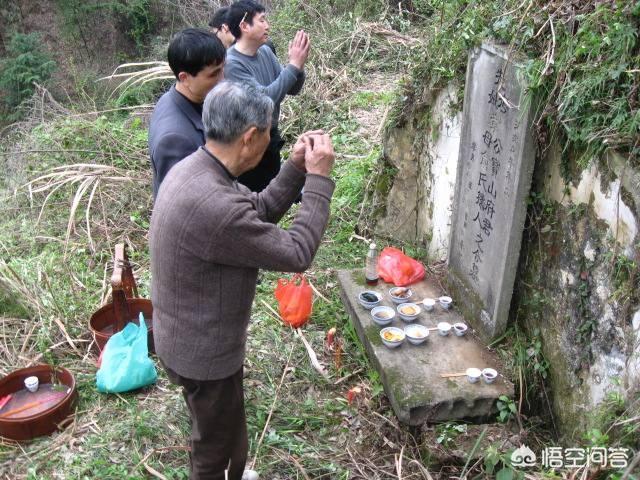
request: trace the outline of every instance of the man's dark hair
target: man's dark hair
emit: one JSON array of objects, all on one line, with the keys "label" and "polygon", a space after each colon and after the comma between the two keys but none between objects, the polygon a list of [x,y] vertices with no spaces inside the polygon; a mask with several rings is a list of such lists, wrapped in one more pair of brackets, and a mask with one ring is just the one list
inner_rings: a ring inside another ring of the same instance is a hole
[{"label": "man's dark hair", "polygon": [[221,7],[214,12],[211,17],[208,24],[212,28],[219,29],[224,25],[228,25],[228,17],[229,7]]},{"label": "man's dark hair", "polygon": [[236,39],[240,39],[241,35],[240,23],[244,20],[250,25],[253,25],[253,19],[255,15],[266,11],[265,7],[253,0],[240,0],[230,5],[227,17],[228,22],[227,24],[231,32]]},{"label": "man's dark hair", "polygon": [[193,28],[187,28],[175,34],[170,43],[168,50],[168,63],[176,78],[178,78],[179,73],[183,71],[195,77],[204,68],[211,65],[219,65],[225,62],[226,50],[221,42],[216,35],[209,31],[203,29]]}]

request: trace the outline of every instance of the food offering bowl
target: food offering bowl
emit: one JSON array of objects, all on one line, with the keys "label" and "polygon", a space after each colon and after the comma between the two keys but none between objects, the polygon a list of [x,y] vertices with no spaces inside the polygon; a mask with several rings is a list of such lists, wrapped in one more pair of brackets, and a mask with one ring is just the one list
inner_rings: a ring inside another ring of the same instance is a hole
[{"label": "food offering bowl", "polygon": [[451,324],[447,322],[439,322],[437,326],[438,332],[440,336],[448,336],[452,328]]},{"label": "food offering bowl", "polygon": [[361,292],[358,296],[358,301],[365,309],[370,310],[378,305],[382,299],[382,295],[380,293],[373,291],[370,290]]},{"label": "food offering bowl", "polygon": [[450,309],[450,308],[452,304],[452,298],[448,296],[442,296],[438,298],[438,300],[442,308],[446,310]]},{"label": "food offering bowl", "polygon": [[390,324],[395,316],[395,312],[393,308],[386,306],[376,306],[371,311],[371,315],[374,323],[380,326],[386,326]]},{"label": "food offering bowl", "polygon": [[496,379],[498,375],[498,373],[495,369],[489,368],[484,368],[481,373],[482,377],[485,382],[485,383],[489,384],[493,383]]},{"label": "food offering bowl", "polygon": [[403,330],[399,328],[395,327],[385,327],[380,332],[380,336],[382,341],[385,346],[392,349],[399,347],[403,343],[405,338],[405,334]]},{"label": "food offering bowl", "polygon": [[435,305],[436,302],[437,301],[432,298],[425,298],[422,302],[423,305],[425,309],[425,311],[429,312],[432,311]]},{"label": "food offering bowl", "polygon": [[397,310],[400,317],[403,321],[407,322],[411,322],[415,320],[419,315],[421,311],[420,307],[414,303],[402,303],[397,306]]},{"label": "food offering bowl", "polygon": [[407,303],[409,299],[413,294],[412,289],[405,287],[394,287],[389,290],[389,294],[394,304],[398,304]]},{"label": "food offering bowl", "polygon": [[409,342],[414,345],[419,345],[423,343],[428,339],[429,333],[429,329],[423,325],[417,324],[413,324],[405,326],[404,330],[406,337]]},{"label": "food offering bowl", "polygon": [[466,373],[467,379],[470,383],[477,383],[481,377],[482,373],[480,369],[476,368],[468,368],[465,373]]},{"label": "food offering bowl", "polygon": [[465,323],[459,322],[453,324],[453,330],[456,336],[460,337],[464,336],[467,332],[468,331],[468,327]]}]

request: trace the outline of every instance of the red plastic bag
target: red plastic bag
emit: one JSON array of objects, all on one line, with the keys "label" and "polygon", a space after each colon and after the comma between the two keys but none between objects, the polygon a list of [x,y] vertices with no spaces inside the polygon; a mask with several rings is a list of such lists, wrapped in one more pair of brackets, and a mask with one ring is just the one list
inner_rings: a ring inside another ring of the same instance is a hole
[{"label": "red plastic bag", "polygon": [[385,247],[382,251],[378,259],[377,270],[379,275],[385,282],[392,283],[397,286],[407,286],[423,279],[425,275],[425,270],[423,265],[419,262],[406,255],[401,251],[393,247]]},{"label": "red plastic bag", "polygon": [[[278,284],[275,290],[275,296],[279,304],[279,312],[284,322],[294,328],[299,328],[307,322],[312,312],[312,290],[303,275],[296,273],[290,281],[282,278],[278,280]],[[300,285],[295,284],[299,279]]]}]

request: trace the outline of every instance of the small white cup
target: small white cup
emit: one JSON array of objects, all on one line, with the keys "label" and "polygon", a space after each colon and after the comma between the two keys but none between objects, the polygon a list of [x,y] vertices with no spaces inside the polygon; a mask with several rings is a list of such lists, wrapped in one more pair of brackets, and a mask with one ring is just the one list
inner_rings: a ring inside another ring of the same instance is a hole
[{"label": "small white cup", "polygon": [[467,378],[470,383],[477,383],[482,375],[482,373],[480,369],[476,368],[470,368],[466,370],[466,372]]},{"label": "small white cup", "polygon": [[452,298],[448,296],[442,296],[438,298],[440,305],[445,309],[449,309],[451,306],[452,302]]},{"label": "small white cup", "polygon": [[432,311],[434,307],[435,303],[435,300],[431,298],[425,298],[422,302],[425,308],[425,311]]},{"label": "small white cup", "polygon": [[443,336],[447,336],[450,332],[452,328],[451,324],[447,322],[439,322],[437,326],[439,335]]},{"label": "small white cup", "polygon": [[453,328],[455,335],[460,337],[465,335],[468,329],[468,326],[463,323],[459,322],[454,324],[453,323]]},{"label": "small white cup", "polygon": [[491,368],[484,368],[481,373],[485,383],[489,384],[493,383],[496,379],[498,374],[496,370]]},{"label": "small white cup", "polygon": [[36,392],[38,389],[39,385],[39,381],[38,377],[34,376],[29,376],[31,377],[27,377],[24,381],[24,384],[26,389],[31,392]]}]

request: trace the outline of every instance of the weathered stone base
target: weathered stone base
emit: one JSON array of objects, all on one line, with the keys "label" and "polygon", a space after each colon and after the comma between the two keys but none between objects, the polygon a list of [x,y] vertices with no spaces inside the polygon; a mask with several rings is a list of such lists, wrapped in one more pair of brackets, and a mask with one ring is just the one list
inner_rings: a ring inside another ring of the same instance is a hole
[{"label": "weathered stone base", "polygon": [[[489,351],[471,331],[465,337],[457,337],[452,334],[446,337],[439,336],[436,331],[432,331],[427,341],[417,347],[406,342],[399,348],[389,349],[382,344],[379,334],[380,328],[373,322],[369,311],[360,306],[357,300],[358,294],[367,288],[383,294],[384,298],[380,305],[394,306],[387,291],[394,286],[381,281],[373,289],[364,284],[362,271],[338,271],[342,299],[373,364],[380,374],[386,393],[399,420],[405,424],[416,425],[426,422],[439,422],[451,420],[483,418],[496,412],[495,402],[501,394],[512,397],[514,393],[513,384],[501,376],[490,386],[481,381],[473,385],[463,377],[441,378],[439,374],[462,372],[471,367],[484,368],[489,367],[494,368],[500,373],[501,369],[496,355]],[[436,305],[432,312],[423,311],[416,322],[434,328],[440,321],[452,323],[465,321],[456,310],[454,297],[454,307],[447,311]],[[426,280],[411,286],[413,293],[412,301],[420,301],[426,297],[437,298],[440,294],[437,287]],[[391,324],[402,328],[407,324],[396,316]]]}]

